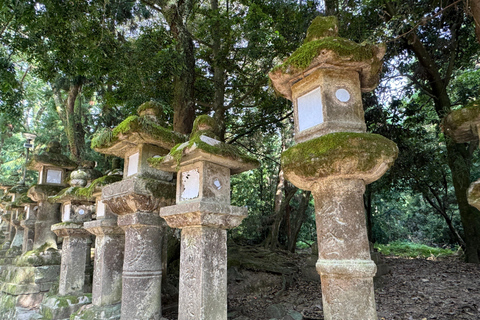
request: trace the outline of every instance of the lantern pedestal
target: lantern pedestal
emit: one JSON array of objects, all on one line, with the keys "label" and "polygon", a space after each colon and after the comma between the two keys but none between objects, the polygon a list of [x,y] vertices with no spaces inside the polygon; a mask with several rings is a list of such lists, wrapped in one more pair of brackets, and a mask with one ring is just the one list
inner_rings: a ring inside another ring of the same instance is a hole
[{"label": "lantern pedestal", "polygon": [[174,201],[175,187],[173,183],[165,181],[133,176],[133,177],[105,186],[102,191],[102,198],[104,202],[118,216],[118,224],[125,232],[125,249],[123,267],[123,281],[121,317],[125,319],[159,319],[161,315],[162,241],[162,235],[165,222],[158,215],[158,209]]},{"label": "lantern pedestal", "polygon": [[247,214],[247,209],[217,203],[199,202],[184,203],[169,207],[161,208],[160,214],[171,228],[182,228],[181,237],[180,278],[179,315],[178,319],[184,320],[205,319],[227,319],[227,236],[226,229],[238,226]]},{"label": "lantern pedestal", "polygon": [[286,178],[299,188],[312,191],[314,197],[315,205],[319,258],[316,266],[321,278],[323,306],[325,319],[356,319],[377,320],[375,305],[373,279],[376,272],[375,263],[371,260],[365,218],[363,196],[366,184],[379,179],[391,165],[396,157],[399,150],[393,142],[379,135],[364,133],[333,133],[293,146],[282,154],[282,165]]},{"label": "lantern pedestal", "polygon": [[116,304],[121,301],[122,293],[122,275],[125,239],[124,231],[117,225],[117,219],[112,218],[93,221],[85,222],[84,227],[87,231],[96,236],[95,243],[95,256],[93,280],[92,295],[92,304],[96,306],[103,306]]}]

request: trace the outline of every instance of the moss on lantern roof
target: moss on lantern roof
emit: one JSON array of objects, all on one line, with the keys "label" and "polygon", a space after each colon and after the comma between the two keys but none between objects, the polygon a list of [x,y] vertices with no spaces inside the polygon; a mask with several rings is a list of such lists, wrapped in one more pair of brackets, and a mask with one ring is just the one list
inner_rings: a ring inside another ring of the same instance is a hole
[{"label": "moss on lantern roof", "polygon": [[59,202],[71,200],[96,201],[92,197],[94,192],[96,188],[122,180],[122,176],[116,175],[109,175],[94,179],[90,185],[86,187],[72,187],[66,188],[61,191],[56,195],[49,197],[49,201],[54,203]]},{"label": "moss on lantern roof", "polygon": [[129,117],[123,121],[116,127],[113,130],[107,129],[100,131],[96,134],[92,140],[91,145],[92,148],[99,152],[113,146],[120,140],[128,140],[129,135],[136,133],[143,135],[142,139],[148,139],[148,143],[159,145],[163,147],[169,146],[173,146],[186,140],[185,136],[181,134],[165,128],[161,126],[154,120],[147,116],[138,116],[134,115]]},{"label": "moss on lantern roof", "polygon": [[41,153],[33,156],[27,165],[28,168],[34,170],[40,170],[42,166],[51,166],[69,169],[73,169],[77,167],[77,164],[66,156],[60,153],[55,153],[44,151]]},{"label": "moss on lantern roof", "polygon": [[[213,145],[207,142],[209,138],[216,139],[217,137],[215,130],[216,124],[213,118],[205,115],[201,115],[195,120],[193,129],[188,142],[178,144],[171,149],[169,154],[163,157],[152,158],[148,159],[148,162],[152,167],[165,170],[164,164],[169,161],[174,160],[178,170],[178,167],[182,160],[183,156],[187,155],[197,149],[201,150],[209,154],[218,156],[250,165],[251,169],[257,167],[259,164],[258,160],[248,155],[237,147],[217,140],[212,141]],[[206,139],[201,137],[209,137]]]},{"label": "moss on lantern roof", "polygon": [[338,59],[339,64],[343,61],[361,62],[375,59],[378,48],[374,45],[365,43],[359,44],[347,39],[339,37],[327,37],[320,39],[311,41],[306,43],[299,48],[288,58],[280,65],[273,68],[271,72],[275,72],[280,70],[284,73],[293,74],[307,69],[316,58],[324,53],[324,51],[333,51]]},{"label": "moss on lantern roof", "polygon": [[379,159],[384,159],[388,166],[392,165],[398,154],[398,148],[394,142],[378,134],[345,132],[338,132],[329,134],[300,143],[289,148],[282,154],[281,161],[283,170],[287,173],[294,174],[301,177],[324,178],[343,174],[366,173],[374,169],[379,163]]},{"label": "moss on lantern roof", "polygon": [[326,16],[328,17],[321,16],[317,16],[312,22],[307,30],[307,34],[304,43],[305,43],[322,38],[329,37],[336,37],[338,34],[338,19],[334,16]]}]

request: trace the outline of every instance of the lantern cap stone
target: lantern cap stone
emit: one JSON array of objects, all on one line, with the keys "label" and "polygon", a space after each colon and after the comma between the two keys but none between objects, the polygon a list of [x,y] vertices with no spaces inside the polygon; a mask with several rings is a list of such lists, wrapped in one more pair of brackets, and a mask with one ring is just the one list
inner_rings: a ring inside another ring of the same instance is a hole
[{"label": "lantern cap stone", "polygon": [[190,136],[190,140],[181,144],[176,145],[167,156],[147,159],[151,167],[168,172],[176,172],[181,166],[200,161],[205,161],[214,163],[229,168],[232,174],[234,174],[253,169],[259,166],[259,162],[255,159],[247,155],[238,148],[234,146],[220,141],[216,139],[215,122],[210,116],[200,116],[195,120],[194,129]]},{"label": "lantern cap stone", "polygon": [[379,77],[382,66],[382,59],[387,48],[383,45],[377,45],[365,43],[360,44],[338,36],[338,20],[334,17],[317,17],[313,21],[307,32],[307,37],[303,45],[299,48],[281,64],[272,69],[269,75],[273,88],[282,96],[292,101],[291,86],[296,82],[304,78],[317,69],[344,69],[353,70],[359,73],[362,92],[367,92],[372,90],[378,85]]},{"label": "lantern cap stone", "polygon": [[48,199],[49,196],[53,196],[59,193],[64,188],[63,186],[55,185],[35,184],[37,185],[34,185],[29,189],[27,194],[29,198],[36,202],[49,200]]},{"label": "lantern cap stone", "polygon": [[364,180],[366,184],[370,183],[380,178],[393,164],[398,154],[398,148],[394,142],[380,135],[368,133],[338,132],[324,135],[295,145],[283,152],[281,162],[286,178],[298,187],[307,190],[312,190],[313,185],[321,180],[336,179],[357,179]]},{"label": "lantern cap stone", "polygon": [[27,166],[28,169],[40,171],[43,166],[52,166],[62,168],[69,170],[73,170],[77,167],[77,163],[73,161],[66,156],[61,153],[61,144],[57,141],[51,141],[43,151],[33,157],[29,162]]},{"label": "lantern cap stone", "polygon": [[473,101],[465,106],[463,108],[451,111],[442,121],[442,128],[445,134],[451,137],[456,143],[465,143],[478,140],[479,138],[477,126],[480,126],[480,101]]},{"label": "lantern cap stone", "polygon": [[62,203],[74,200],[75,201],[82,201],[91,202],[95,201],[94,194],[100,192],[103,186],[122,180],[122,176],[118,175],[108,175],[101,177],[94,180],[88,185],[85,187],[77,187],[73,186],[62,190],[56,195],[50,196],[48,200],[53,203]]},{"label": "lantern cap stone", "polygon": [[141,144],[149,144],[157,146],[164,149],[166,155],[173,146],[179,143],[186,141],[186,137],[182,134],[165,128],[158,123],[155,119],[146,114],[140,116],[134,115],[127,118],[112,130],[107,128],[96,133],[91,143],[92,148],[96,151],[100,153],[116,156],[122,158],[132,149],[136,148]]}]

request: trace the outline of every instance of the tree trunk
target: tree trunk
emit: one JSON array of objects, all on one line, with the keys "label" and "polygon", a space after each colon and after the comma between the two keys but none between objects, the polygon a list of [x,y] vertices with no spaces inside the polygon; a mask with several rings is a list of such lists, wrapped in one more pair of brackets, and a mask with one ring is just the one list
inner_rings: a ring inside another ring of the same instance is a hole
[{"label": "tree trunk", "polygon": [[66,124],[65,128],[69,144],[72,157],[77,163],[81,162],[83,159],[85,148],[85,131],[83,127],[82,121],[82,106],[79,100],[77,104],[77,99],[80,95],[82,86],[81,84],[72,84],[69,89],[65,107],[66,115]]},{"label": "tree trunk", "polygon": [[370,243],[375,243],[376,240],[373,234],[373,222],[372,201],[372,193],[370,185],[366,185],[366,191],[364,195],[365,210],[367,226],[367,232],[368,238]]},{"label": "tree trunk", "polygon": [[190,133],[192,129],[195,116],[195,101],[194,94],[195,72],[195,65],[194,46],[192,37],[187,28],[186,23],[193,8],[193,0],[166,1],[162,0],[142,0],[148,5],[157,10],[161,11],[169,25],[171,33],[176,41],[176,51],[181,55],[181,61],[180,72],[174,76],[173,108],[174,112],[173,127],[174,131],[186,134]]},{"label": "tree trunk", "polygon": [[[311,193],[310,191],[302,191],[301,197],[299,205],[294,215],[290,215],[290,225],[289,229],[287,246],[287,250],[293,253],[295,252],[298,235],[303,224],[306,220],[308,216],[307,213],[307,209],[309,204]],[[294,216],[294,219],[291,217]]]},{"label": "tree trunk", "polygon": [[[226,111],[225,102],[225,68],[222,66],[225,59],[221,52],[221,38],[223,35],[217,30],[220,30],[220,19],[215,19],[215,22],[212,26],[212,33],[211,33],[213,42],[212,46],[213,62],[213,70],[214,90],[215,88],[213,105],[214,115],[218,129],[217,133],[222,141],[224,141],[226,129],[225,116]],[[214,15],[219,11],[218,0],[211,0],[211,9]]]},{"label": "tree trunk", "polygon": [[448,138],[447,139],[448,163],[452,173],[452,178],[464,232],[464,238],[466,246],[465,252],[466,254],[466,261],[472,263],[480,263],[480,211],[468,204],[467,195],[467,191],[471,183],[470,179],[471,157],[467,144],[458,144]]}]

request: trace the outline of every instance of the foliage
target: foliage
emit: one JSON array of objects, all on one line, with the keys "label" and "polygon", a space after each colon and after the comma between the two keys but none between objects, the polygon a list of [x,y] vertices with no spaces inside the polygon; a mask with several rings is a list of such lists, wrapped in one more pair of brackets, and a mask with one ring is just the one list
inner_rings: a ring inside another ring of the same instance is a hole
[{"label": "foliage", "polygon": [[385,255],[392,255],[405,258],[434,258],[451,256],[456,254],[456,250],[431,247],[426,245],[411,242],[401,241],[395,241],[386,245],[377,244],[375,247],[379,252]]}]

